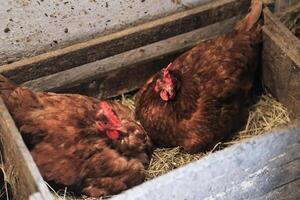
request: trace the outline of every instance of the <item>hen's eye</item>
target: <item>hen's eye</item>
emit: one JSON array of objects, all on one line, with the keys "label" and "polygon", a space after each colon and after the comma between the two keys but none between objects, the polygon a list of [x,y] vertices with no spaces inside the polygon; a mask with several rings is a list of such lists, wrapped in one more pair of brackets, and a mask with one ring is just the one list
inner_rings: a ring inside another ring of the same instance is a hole
[{"label": "hen's eye", "polygon": [[97,116],[99,117],[99,122],[100,120],[103,124],[107,125],[108,124],[108,120],[107,119],[104,115],[99,115],[101,116]]},{"label": "hen's eye", "polygon": [[117,140],[122,144],[124,144],[125,140],[124,141],[124,136],[123,135],[119,135],[118,139]]}]

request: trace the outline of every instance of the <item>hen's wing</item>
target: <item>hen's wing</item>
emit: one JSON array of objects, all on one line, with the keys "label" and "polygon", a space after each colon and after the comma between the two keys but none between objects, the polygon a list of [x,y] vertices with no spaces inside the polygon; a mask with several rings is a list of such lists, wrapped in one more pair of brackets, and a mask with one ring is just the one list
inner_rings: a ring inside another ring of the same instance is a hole
[{"label": "hen's wing", "polygon": [[253,74],[256,68],[257,53],[251,43],[251,35],[231,33],[224,36],[219,37],[203,42],[202,42],[192,49],[179,57],[174,61],[170,69],[179,69],[183,76],[191,77],[191,74],[196,79],[199,84],[199,90],[200,94],[203,92],[208,93],[217,98],[226,98],[242,89],[246,89],[247,90],[252,87]]},{"label": "hen's wing", "polygon": [[45,142],[37,144],[31,153],[45,180],[54,184],[54,185],[74,186],[80,183],[81,176],[79,176],[80,167],[80,162],[74,158],[76,156],[69,156],[63,146],[54,146],[53,144]]},{"label": "hen's wing", "polygon": [[88,161],[85,162],[83,172],[85,173],[84,177],[86,177],[83,183],[83,192],[88,195],[93,197],[97,197],[109,194],[115,194],[129,188],[142,182],[145,176],[144,169],[143,165],[138,160],[134,159],[129,159],[122,156],[113,149],[105,148],[101,153],[97,153],[90,157]]},{"label": "hen's wing", "polygon": [[32,149],[31,153],[41,172],[45,180],[46,180],[56,185],[62,185],[74,188],[76,187],[80,187],[82,180],[86,174],[83,168],[84,163],[88,162],[91,157],[97,154],[107,147],[105,141],[98,137],[88,137],[84,138],[75,136],[74,140],[63,140],[61,144],[59,145],[54,141],[58,138],[49,136],[46,140],[38,144]]},{"label": "hen's wing", "polygon": [[14,90],[9,96],[6,101],[7,106],[18,126],[25,140],[30,148],[41,141],[45,136],[54,135],[57,137],[57,141],[63,141],[76,135],[84,128],[93,126],[93,119],[97,104],[100,100],[79,95],[71,94],[59,94],[51,93],[33,92],[29,89],[20,87]]},{"label": "hen's wing", "polygon": [[183,132],[187,132],[190,134],[183,135],[179,141],[179,145],[183,147],[185,151],[190,153],[194,153],[212,148],[215,144],[227,136],[227,134],[239,128],[246,118],[248,112],[245,112],[244,107],[241,105],[239,97],[227,103],[222,102],[215,98],[208,95],[205,96],[203,96],[197,100],[197,109],[193,111],[190,118],[179,121],[179,127],[181,127]]},{"label": "hen's wing", "polygon": [[[235,123],[234,119],[238,116],[242,108],[241,103],[245,97],[246,93],[252,88],[254,73],[256,69],[257,54],[251,45],[250,38],[245,34],[240,35],[230,34],[225,36],[216,38],[200,44],[174,61],[170,69],[180,70],[182,74],[183,80],[190,84],[192,80],[196,81],[193,87],[183,88],[187,90],[196,89],[199,94],[197,101],[197,105],[196,109],[189,109],[190,114],[188,118],[178,121],[178,127],[182,128],[181,132],[188,132],[189,134],[180,139],[181,143],[185,150],[191,153],[197,152],[210,147],[214,145],[214,141],[218,141],[224,137],[226,133],[232,130]],[[180,130],[174,130],[174,132],[180,132]]]},{"label": "hen's wing", "polygon": [[203,85],[201,89],[215,97],[225,99],[232,95],[237,93],[241,91],[248,91],[252,86],[255,71],[257,67],[256,65],[257,57],[256,52],[251,45],[250,41],[250,37],[246,35],[231,35],[223,37],[217,39],[210,42],[209,50],[205,51],[201,64],[201,68],[198,72],[199,77],[201,86]]}]

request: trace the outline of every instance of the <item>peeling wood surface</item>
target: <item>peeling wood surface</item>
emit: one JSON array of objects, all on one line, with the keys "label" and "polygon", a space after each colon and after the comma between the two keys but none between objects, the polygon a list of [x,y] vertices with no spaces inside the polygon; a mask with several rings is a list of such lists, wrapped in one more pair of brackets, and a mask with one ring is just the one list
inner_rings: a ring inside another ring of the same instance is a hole
[{"label": "peeling wood surface", "polygon": [[19,61],[13,63],[0,66],[0,72],[18,83],[20,83],[65,70],[114,55],[155,42],[180,34],[184,33],[227,19],[231,18],[242,13],[246,13],[251,2],[247,0],[217,0],[205,5],[181,12],[149,22],[111,34],[63,48]]},{"label": "peeling wood surface", "polygon": [[8,177],[9,183],[13,189],[12,191],[15,199],[25,200],[30,199],[36,199],[47,200],[51,200],[52,196],[43,180],[37,167],[32,158],[30,153],[25,145],[21,136],[12,119],[1,98],[0,99],[0,136],[2,151],[1,153],[4,161],[4,168],[6,176]]},{"label": "peeling wood surface", "polygon": [[275,130],[271,133],[253,138],[227,148],[223,150],[207,156],[200,160],[183,167],[175,170],[167,174],[142,184],[111,199],[114,200],[139,200],[154,199],[167,200],[171,199],[178,200],[186,199],[191,200],[233,200],[251,199],[268,200],[296,200],[300,199],[300,192],[299,188],[300,184],[300,128],[293,128],[289,130]]},{"label": "peeling wood surface", "polygon": [[[223,21],[183,34],[145,46],[120,54],[111,57],[54,74],[36,79],[22,84],[37,91],[58,91],[64,88],[65,91],[72,86],[83,83],[88,83],[92,81],[96,81],[96,85],[94,91],[83,85],[80,86],[84,93],[89,95],[94,96],[101,91],[100,97],[105,98],[119,95],[123,93],[137,89],[151,76],[174,59],[173,55],[193,47],[197,42],[232,31],[236,21],[241,17],[236,17]],[[72,89],[67,91],[72,91]]]},{"label": "peeling wood surface", "polygon": [[300,117],[300,46],[300,41],[270,12],[267,8],[264,11],[265,26],[263,28],[264,45],[263,46],[263,79],[264,83],[268,90],[284,104],[289,110],[293,118],[297,118]]}]

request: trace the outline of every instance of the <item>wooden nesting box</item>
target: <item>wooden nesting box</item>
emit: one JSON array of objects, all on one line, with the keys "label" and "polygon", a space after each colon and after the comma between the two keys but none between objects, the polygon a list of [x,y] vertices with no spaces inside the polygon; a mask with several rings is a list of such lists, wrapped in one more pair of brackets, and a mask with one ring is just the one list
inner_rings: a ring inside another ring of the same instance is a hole
[{"label": "wooden nesting box", "polygon": [[[0,73],[10,78],[21,85],[26,86],[38,91],[77,92],[101,98],[113,97],[137,89],[152,75],[167,64],[180,53],[190,48],[200,41],[231,31],[236,22],[248,11],[250,0],[217,0],[210,3],[164,17],[117,32],[63,48],[1,66]],[[53,199],[21,137],[19,132],[2,100],[0,98],[0,137],[2,145],[2,152],[5,170],[12,186],[15,199]],[[294,46],[300,41],[288,40],[289,44],[278,43],[283,46],[273,46],[282,40],[276,40],[279,36],[275,34],[272,28],[288,34],[286,29],[270,11],[264,10],[267,25],[264,29],[265,40],[264,51],[265,56],[264,65],[265,83],[271,91],[275,91],[280,101],[288,105],[290,100],[286,97],[293,95],[295,102],[299,102],[299,92],[291,89],[295,87],[283,88],[274,81],[282,80],[281,70],[273,70],[277,65],[271,64],[272,50],[281,49],[283,57],[276,57],[275,61],[279,63],[283,62],[286,69],[295,69],[285,65],[288,59],[299,67],[299,48],[291,53],[286,49],[284,45]],[[279,152],[283,153],[284,149],[278,151],[270,152],[270,156],[276,156]],[[292,80],[296,80],[300,76],[294,73]],[[281,180],[277,184],[284,184]],[[235,153],[233,148],[230,153]],[[279,171],[278,176],[284,171]],[[240,144],[242,150],[244,144]],[[285,91],[285,93],[277,92],[278,91]]]},{"label": "wooden nesting box", "polygon": [[263,78],[264,84],[274,96],[288,108],[291,113],[293,118],[300,118],[300,45],[300,39],[295,36],[279,19],[289,21],[289,17],[294,13],[300,15],[300,2],[291,7],[285,11],[277,13],[277,15],[273,15],[269,9],[264,9],[264,17],[265,25],[263,29],[264,44],[263,47]]}]

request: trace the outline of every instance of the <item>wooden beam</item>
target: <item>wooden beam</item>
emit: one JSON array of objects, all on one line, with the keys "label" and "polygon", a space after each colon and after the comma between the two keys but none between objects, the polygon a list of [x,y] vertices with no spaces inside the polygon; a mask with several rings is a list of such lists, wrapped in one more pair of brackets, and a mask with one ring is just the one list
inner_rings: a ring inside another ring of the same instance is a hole
[{"label": "wooden beam", "polygon": [[293,118],[299,118],[300,116],[300,45],[300,41],[280,22],[278,18],[273,15],[267,8],[264,11],[265,26],[263,28],[264,45],[263,46],[263,80],[264,84],[269,91],[276,97],[288,108],[291,113]]},{"label": "wooden beam", "polygon": [[298,2],[298,0],[275,0],[275,6],[274,11],[277,12],[281,12],[287,9],[291,6]]},{"label": "wooden beam", "polygon": [[292,6],[291,6],[284,10],[276,13],[275,15],[282,21],[282,18],[284,18],[290,15],[291,14],[296,13],[297,11],[297,15],[300,9],[300,0],[299,2],[295,4]]},{"label": "wooden beam", "polygon": [[12,188],[14,199],[20,200],[27,199],[32,199],[51,200],[52,196],[47,187],[42,177],[39,172],[37,167],[33,160],[30,153],[24,143],[22,138],[11,117],[2,99],[0,97],[0,130],[1,150],[2,150],[1,154],[4,161],[4,168],[6,176],[8,177],[9,183]]},{"label": "wooden beam", "polygon": [[298,23],[297,20],[298,19],[300,15],[299,16],[300,10],[300,0],[299,2],[295,4],[280,12],[276,13],[276,15],[285,26],[294,34],[295,34],[296,37],[300,38],[299,35],[299,33],[297,33],[299,28],[297,24]]},{"label": "wooden beam", "polygon": [[267,199],[271,200],[284,199],[296,200],[300,198],[300,192],[299,188],[300,184],[300,130],[298,125],[298,128],[287,129],[283,130],[273,130],[272,133],[252,138],[207,156],[197,161],[192,163],[149,181],[113,197],[111,200],[139,200],[158,199],[162,200],[177,199],[199,200],[220,199],[228,200],[243,199],[251,199],[262,200]]},{"label": "wooden beam", "polygon": [[180,34],[188,32],[223,20],[228,19],[243,13],[247,12],[250,4],[250,0],[219,0],[185,11],[184,11],[146,23],[118,32],[80,43],[61,49],[18,61],[7,65],[0,66],[0,72],[18,83],[20,83],[41,77],[88,63],[133,49],[155,42]]},{"label": "wooden beam", "polygon": [[285,25],[281,23],[281,21],[273,14],[271,12],[268,8],[264,8],[264,17],[265,27],[275,32],[272,33],[274,39],[276,37],[279,41],[277,42],[281,47],[288,55],[292,60],[296,62],[299,67],[300,65],[300,59],[299,55],[300,49],[300,43],[299,39],[295,37]]},{"label": "wooden beam", "polygon": [[233,27],[239,17],[235,17],[230,19],[223,21],[183,34],[161,41],[113,56],[105,59],[90,63],[54,74],[23,83],[23,85],[31,88],[37,91],[57,91],[68,88],[77,84],[90,82],[97,79],[97,92],[102,91],[101,97],[105,98],[114,96],[136,89],[142,85],[148,78],[170,62],[174,58],[172,55],[192,47],[200,40],[204,40],[233,30]]}]

